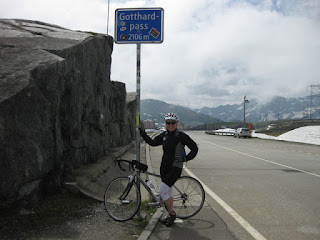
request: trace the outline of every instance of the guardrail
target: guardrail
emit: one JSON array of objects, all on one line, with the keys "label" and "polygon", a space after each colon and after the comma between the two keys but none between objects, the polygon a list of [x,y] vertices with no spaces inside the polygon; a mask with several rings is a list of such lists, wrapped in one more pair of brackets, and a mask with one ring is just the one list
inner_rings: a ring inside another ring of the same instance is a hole
[{"label": "guardrail", "polygon": [[234,136],[235,134],[236,133],[231,131],[215,130],[211,130],[213,131],[208,131],[204,132],[207,134],[214,135],[221,135],[230,136]]}]

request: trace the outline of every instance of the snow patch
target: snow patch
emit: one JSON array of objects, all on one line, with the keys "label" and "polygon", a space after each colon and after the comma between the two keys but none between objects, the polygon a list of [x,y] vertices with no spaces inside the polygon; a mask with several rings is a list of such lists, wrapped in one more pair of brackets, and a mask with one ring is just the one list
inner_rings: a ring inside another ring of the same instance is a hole
[{"label": "snow patch", "polygon": [[283,140],[287,141],[300,142],[313,144],[320,145],[320,126],[304,126],[306,127],[301,127],[288,132],[281,135],[276,138],[279,140]]},{"label": "snow patch", "polygon": [[270,136],[265,134],[257,133],[253,132],[251,136],[256,137],[264,139],[268,139],[279,140],[295,142],[306,143],[311,144],[320,145],[320,126],[304,126],[306,127],[302,127],[292,130],[277,137]]}]

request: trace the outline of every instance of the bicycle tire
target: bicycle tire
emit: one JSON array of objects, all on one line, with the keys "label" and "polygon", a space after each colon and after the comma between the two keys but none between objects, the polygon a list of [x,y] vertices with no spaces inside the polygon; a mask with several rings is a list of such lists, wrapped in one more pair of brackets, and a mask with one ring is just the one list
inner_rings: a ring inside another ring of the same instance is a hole
[{"label": "bicycle tire", "polygon": [[189,176],[183,176],[178,179],[174,185],[173,190],[174,207],[173,208],[176,213],[178,218],[183,219],[189,218],[197,214],[201,209],[204,203],[205,199],[205,192],[200,182],[194,178]]},{"label": "bicycle tire", "polygon": [[[108,185],[105,191],[104,197],[104,201],[105,209],[111,218],[117,221],[126,221],[132,219],[140,208],[141,200],[141,194],[138,188],[136,183],[133,181],[128,193],[125,193],[127,187],[130,182],[128,177],[118,177],[111,181]],[[125,199],[121,200],[119,198],[125,194]]]}]

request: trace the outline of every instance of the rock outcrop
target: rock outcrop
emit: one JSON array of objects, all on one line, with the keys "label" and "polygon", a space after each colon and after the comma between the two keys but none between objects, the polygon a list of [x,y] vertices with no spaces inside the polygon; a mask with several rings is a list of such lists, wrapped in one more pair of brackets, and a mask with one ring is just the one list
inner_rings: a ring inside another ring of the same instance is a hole
[{"label": "rock outcrop", "polygon": [[126,103],[126,93],[125,84],[118,82],[110,81],[111,56],[113,47],[113,38],[107,35],[72,31],[61,27],[40,22],[23,20],[1,19],[0,24],[0,197],[2,205],[12,202],[37,200],[38,194],[58,188],[65,181],[73,178],[72,170],[89,163],[96,162],[99,158],[108,154],[111,148],[125,145],[131,142],[135,137],[134,121],[135,117],[135,98]]}]

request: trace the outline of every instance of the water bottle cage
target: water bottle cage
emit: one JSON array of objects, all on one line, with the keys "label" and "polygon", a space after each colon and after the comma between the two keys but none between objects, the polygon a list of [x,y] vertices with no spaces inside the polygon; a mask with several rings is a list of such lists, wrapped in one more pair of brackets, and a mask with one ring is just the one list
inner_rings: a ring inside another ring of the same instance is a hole
[{"label": "water bottle cage", "polygon": [[153,191],[155,189],[153,184],[152,183],[149,179],[146,179],[145,181],[149,189]]},{"label": "water bottle cage", "polygon": [[128,176],[129,182],[133,182],[134,178],[134,176],[132,175],[130,175]]}]

